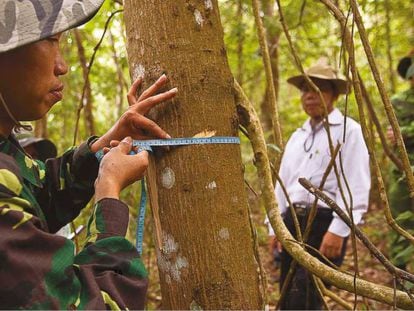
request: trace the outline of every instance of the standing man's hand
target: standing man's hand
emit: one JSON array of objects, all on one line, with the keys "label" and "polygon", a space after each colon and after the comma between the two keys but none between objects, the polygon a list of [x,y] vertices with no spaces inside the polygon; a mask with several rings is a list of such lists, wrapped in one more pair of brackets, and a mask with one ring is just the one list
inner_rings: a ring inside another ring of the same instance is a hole
[{"label": "standing man's hand", "polygon": [[334,259],[340,257],[342,248],[344,242],[344,238],[328,231],[324,236],[319,251],[325,256],[330,259]]},{"label": "standing man's hand", "polygon": [[120,141],[129,136],[135,139],[168,138],[171,137],[153,121],[144,116],[152,109],[152,108],[161,103],[171,99],[177,95],[177,88],[174,88],[168,91],[157,94],[160,89],[164,87],[167,82],[167,77],[163,74],[155,83],[138,96],[137,92],[142,82],[142,78],[138,78],[131,87],[127,96],[129,105],[127,110],[113,126],[110,130],[97,140],[91,147],[92,152],[96,152],[99,150],[109,146],[111,141],[116,140]]}]

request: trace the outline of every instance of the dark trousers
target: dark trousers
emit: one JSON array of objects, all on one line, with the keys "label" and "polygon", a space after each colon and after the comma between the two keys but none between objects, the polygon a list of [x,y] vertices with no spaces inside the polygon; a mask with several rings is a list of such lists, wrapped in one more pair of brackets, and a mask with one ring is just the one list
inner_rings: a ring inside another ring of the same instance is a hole
[{"label": "dark trousers", "polygon": [[[311,277],[311,273],[301,266],[297,264],[296,270],[291,282],[288,287],[286,295],[280,305],[281,310],[320,310],[322,306],[322,302],[317,292]],[[316,249],[319,249],[323,238],[328,229],[333,218],[331,210],[319,208],[312,227],[307,243]],[[292,261],[292,257],[284,249],[281,254],[281,266],[280,289],[282,289]],[[291,213],[288,211],[285,217],[284,221],[291,234],[296,238],[296,233]],[[335,265],[340,266],[342,263],[345,255],[347,238],[345,239],[340,257],[335,259],[330,259]],[[307,214],[298,216],[302,233],[304,233],[307,219]],[[308,249],[309,252],[323,262],[327,263],[313,251]]]}]

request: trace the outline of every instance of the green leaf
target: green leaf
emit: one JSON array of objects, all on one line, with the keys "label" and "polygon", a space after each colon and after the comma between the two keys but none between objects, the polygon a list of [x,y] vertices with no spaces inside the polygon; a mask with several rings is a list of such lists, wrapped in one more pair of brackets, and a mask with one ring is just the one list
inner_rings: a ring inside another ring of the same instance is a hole
[{"label": "green leaf", "polygon": [[413,257],[414,253],[414,246],[412,245],[410,245],[402,251],[396,256],[395,255],[395,260],[402,259],[405,261],[405,259],[411,259]]},{"label": "green leaf", "polygon": [[406,211],[398,215],[399,216],[395,219],[398,221],[410,220],[414,220],[414,213],[411,211]]},{"label": "green leaf", "polygon": [[282,151],[277,145],[273,144],[267,144],[267,146],[268,148],[273,150],[277,152],[278,153],[282,153]]}]

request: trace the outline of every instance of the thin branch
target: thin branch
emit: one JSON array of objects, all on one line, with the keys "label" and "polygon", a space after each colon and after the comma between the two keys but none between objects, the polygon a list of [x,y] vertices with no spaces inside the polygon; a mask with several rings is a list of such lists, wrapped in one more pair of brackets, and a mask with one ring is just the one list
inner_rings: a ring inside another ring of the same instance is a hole
[{"label": "thin branch", "polygon": [[236,17],[238,21],[237,30],[237,79],[241,85],[242,85],[244,81],[243,76],[244,78],[244,59],[243,55],[245,36],[243,29],[244,24],[243,23],[243,2],[242,0],[238,0],[237,3],[237,13]]},{"label": "thin branch", "polygon": [[[274,80],[271,68],[271,62],[266,37],[265,31],[261,17],[260,17],[258,0],[252,0],[253,11],[255,17],[255,21],[257,28],[258,36],[263,58],[263,63],[264,65],[269,93],[269,99],[271,110],[272,118],[273,134],[275,141],[278,147],[283,148],[283,141],[281,129],[279,121],[279,115],[277,102],[276,93],[274,85]],[[280,156],[278,156],[276,164],[276,171],[278,171],[280,162]]]},{"label": "thin branch", "polygon": [[[321,286],[321,284],[317,282],[318,279],[313,273],[311,277],[313,283],[320,298],[323,304],[324,308],[324,310],[330,310],[327,302],[324,296]],[[323,285],[323,282],[322,283]]]},{"label": "thin branch", "polygon": [[392,49],[392,45],[393,43],[391,38],[392,36],[391,22],[392,20],[390,14],[391,13],[390,2],[389,0],[384,0],[383,5],[384,3],[385,15],[385,22],[386,34],[385,32],[386,40],[386,50],[388,62],[388,65],[389,79],[391,87],[390,88],[392,93],[394,93],[396,89],[395,84],[395,80],[394,67],[392,53],[391,54]]},{"label": "thin branch", "polygon": [[261,285],[261,292],[263,299],[263,304],[262,309],[265,309],[265,303],[266,305],[268,301],[267,288],[267,282],[266,273],[265,273],[261,258],[260,257],[259,247],[257,235],[257,230],[256,230],[251,216],[252,214],[249,203],[248,205],[247,203],[248,212],[249,224],[252,236],[253,236],[253,250],[255,259],[257,264],[259,268],[260,281]]},{"label": "thin branch", "polygon": [[79,125],[80,115],[82,110],[84,106],[84,100],[85,98],[88,85],[87,81],[89,81],[89,76],[97,53],[103,41],[107,31],[110,23],[113,17],[117,14],[124,11],[123,10],[123,9],[112,12],[111,14],[108,18],[105,24],[104,29],[104,30],[100,39],[96,46],[94,47],[94,51],[91,57],[88,65],[87,72],[85,78],[85,83],[83,89],[82,94],[79,105],[77,109],[77,114],[74,134],[73,145],[76,145],[77,138]]},{"label": "thin branch", "polygon": [[302,246],[303,248],[311,250],[316,254],[326,261],[327,265],[331,266],[333,269],[338,270],[342,270],[340,271],[349,275],[354,275],[346,271],[344,271],[330,260],[329,258],[324,255],[316,248],[306,243],[295,240],[289,240],[289,242],[296,243]]},{"label": "thin branch", "polygon": [[375,111],[371,100],[364,83],[360,76],[359,75],[360,78],[362,95],[367,106],[371,119],[375,126],[381,142],[382,146],[383,149],[385,153],[389,158],[396,166],[400,171],[403,171],[404,169],[403,165],[400,159],[396,156],[392,150],[390,150],[390,149],[384,134],[379,120],[377,115]]},{"label": "thin branch", "polygon": [[276,177],[277,182],[279,182],[280,187],[281,187],[286,199],[288,203],[289,209],[292,216],[293,221],[296,233],[297,239],[302,242],[303,242],[302,234],[301,233],[300,226],[299,222],[289,195],[285,186],[278,173],[275,173],[275,171],[272,167],[272,169]]},{"label": "thin branch", "polygon": [[299,18],[298,25],[297,23],[296,27],[299,27],[302,23],[303,18],[306,6],[306,2],[308,1],[304,0],[303,0],[301,5]]},{"label": "thin branch", "polygon": [[326,288],[326,287],[322,281],[318,278],[317,277],[317,282],[318,282],[322,291],[324,295],[330,298],[341,306],[347,310],[353,310],[354,308],[354,306],[353,306],[344,300],[336,294],[330,290]]}]

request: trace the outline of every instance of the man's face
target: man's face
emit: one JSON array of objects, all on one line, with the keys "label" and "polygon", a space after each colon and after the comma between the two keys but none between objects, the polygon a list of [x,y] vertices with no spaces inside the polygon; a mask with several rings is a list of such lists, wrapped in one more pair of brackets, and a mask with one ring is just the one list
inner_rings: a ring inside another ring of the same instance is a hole
[{"label": "man's face", "polygon": [[[15,118],[19,121],[29,121],[38,119],[45,115],[54,104],[62,99],[63,84],[58,77],[67,73],[67,66],[62,57],[59,46],[61,35],[59,34],[48,38],[16,49],[6,53],[0,54],[0,90],[8,107]],[[1,114],[6,115],[1,109]]]},{"label": "man's face", "polygon": [[[305,112],[313,119],[319,119],[323,117],[325,113],[323,103],[320,97],[317,92],[312,89],[310,85],[305,82],[301,89],[301,98],[302,106]],[[312,80],[320,90],[324,99],[329,113],[333,110],[333,106],[338,96],[335,91],[334,86],[331,82],[327,80],[317,79],[312,79]]]}]

